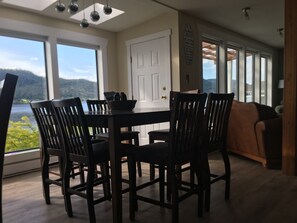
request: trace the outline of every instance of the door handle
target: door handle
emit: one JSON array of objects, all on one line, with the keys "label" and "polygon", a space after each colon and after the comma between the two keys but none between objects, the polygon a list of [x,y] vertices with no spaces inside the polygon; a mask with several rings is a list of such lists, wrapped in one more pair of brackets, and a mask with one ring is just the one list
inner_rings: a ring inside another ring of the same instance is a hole
[{"label": "door handle", "polygon": [[161,99],[167,99],[167,96],[163,95],[162,94]]}]

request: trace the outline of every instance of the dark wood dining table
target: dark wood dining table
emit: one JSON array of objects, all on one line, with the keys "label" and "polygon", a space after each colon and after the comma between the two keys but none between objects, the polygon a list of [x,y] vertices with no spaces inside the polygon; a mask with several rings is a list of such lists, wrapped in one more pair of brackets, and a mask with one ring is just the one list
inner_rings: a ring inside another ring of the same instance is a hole
[{"label": "dark wood dining table", "polygon": [[121,127],[129,127],[134,126],[151,124],[164,122],[168,122],[170,118],[170,110],[167,108],[149,108],[137,109],[137,108],[131,111],[120,111],[122,110],[112,111],[86,112],[86,116],[87,122],[89,127],[96,126],[103,126],[108,127],[109,135],[109,142],[110,160],[111,170],[112,192],[112,199],[113,223],[119,223],[123,221],[122,214],[122,167],[121,163],[120,138]]}]

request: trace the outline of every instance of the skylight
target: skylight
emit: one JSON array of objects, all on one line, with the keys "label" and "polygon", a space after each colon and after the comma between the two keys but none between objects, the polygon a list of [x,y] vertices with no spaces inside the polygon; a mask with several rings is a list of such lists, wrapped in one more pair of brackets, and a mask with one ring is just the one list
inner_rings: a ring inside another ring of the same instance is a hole
[{"label": "skylight", "polygon": [[9,4],[22,7],[31,9],[35,10],[42,11],[46,8],[48,7],[55,2],[57,1],[55,0],[2,0],[3,3]]},{"label": "skylight", "polygon": [[80,21],[84,18],[84,13],[86,18],[90,24],[94,24],[97,25],[102,23],[106,21],[116,17],[124,13],[124,11],[119,10],[112,7],[112,12],[110,15],[106,15],[103,11],[103,7],[105,6],[99,3],[95,3],[95,8],[99,13],[100,17],[99,21],[95,22],[90,19],[90,14],[94,9],[94,5],[89,6],[89,7],[84,9],[70,17],[71,18]]}]

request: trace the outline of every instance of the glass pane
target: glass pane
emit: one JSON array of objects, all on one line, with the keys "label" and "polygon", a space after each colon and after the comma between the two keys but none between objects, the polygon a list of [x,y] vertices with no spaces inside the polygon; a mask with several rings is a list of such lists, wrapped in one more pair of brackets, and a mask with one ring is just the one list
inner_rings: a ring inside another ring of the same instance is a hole
[{"label": "glass pane", "polygon": [[26,149],[39,147],[39,138],[37,126],[32,112],[30,107],[29,102],[33,100],[43,100],[47,98],[47,92],[45,64],[44,42],[23,39],[0,36],[0,79],[3,79],[6,73],[11,73],[19,76],[12,109],[6,144],[6,152],[11,152]]},{"label": "glass pane", "polygon": [[261,92],[260,103],[262,104],[266,104],[266,100],[267,96],[266,97],[267,87],[267,80],[266,82],[267,76],[267,58],[261,57],[261,75],[260,73],[261,79],[261,83],[260,87]]},{"label": "glass pane", "polygon": [[231,48],[227,48],[227,89],[228,93],[234,92],[234,99],[238,99],[238,80],[237,82],[238,74],[238,50],[236,50]]},{"label": "glass pane", "polygon": [[203,68],[202,66],[203,74],[203,92],[209,93],[212,92],[217,92],[217,74],[218,50],[218,45],[204,41],[203,43],[202,41],[202,48]]},{"label": "glass pane", "polygon": [[253,100],[253,93],[254,85],[253,87],[254,73],[254,54],[250,53],[246,53],[246,80],[245,84],[246,90],[246,102],[252,102]]},{"label": "glass pane", "polygon": [[97,71],[96,54],[96,50],[72,46],[57,44],[58,54],[58,59],[60,83],[61,97],[63,98],[76,97],[80,97],[83,102],[87,99],[98,99]]}]

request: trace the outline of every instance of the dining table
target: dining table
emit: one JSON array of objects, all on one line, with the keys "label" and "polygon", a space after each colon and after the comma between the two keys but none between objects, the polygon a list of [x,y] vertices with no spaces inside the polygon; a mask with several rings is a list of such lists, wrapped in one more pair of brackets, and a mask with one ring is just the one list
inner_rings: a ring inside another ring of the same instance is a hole
[{"label": "dining table", "polygon": [[110,162],[111,174],[112,196],[112,203],[113,223],[119,223],[123,222],[122,203],[122,175],[121,154],[122,154],[120,150],[121,146],[121,142],[120,138],[121,128],[152,124],[157,123],[168,122],[170,119],[170,112],[169,108],[136,108],[132,110],[118,110],[98,111],[86,112],[85,115],[87,122],[88,126],[92,127],[99,126],[108,127],[109,137],[109,144]]}]

